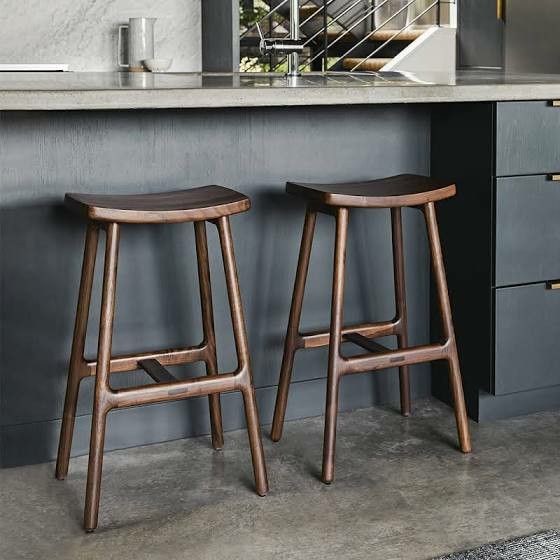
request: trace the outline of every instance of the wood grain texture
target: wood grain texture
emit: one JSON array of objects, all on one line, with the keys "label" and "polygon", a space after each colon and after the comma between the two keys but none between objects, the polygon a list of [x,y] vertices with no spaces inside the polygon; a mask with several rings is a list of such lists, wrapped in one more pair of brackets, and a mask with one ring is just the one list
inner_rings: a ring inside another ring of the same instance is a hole
[{"label": "wood grain texture", "polygon": [[230,223],[228,217],[221,217],[216,223],[220,241],[232,324],[238,364],[236,371],[237,388],[242,391],[247,428],[251,452],[256,491],[261,497],[268,493],[268,479],[265,461],[253,380],[244,314],[239,283]]},{"label": "wood grain texture", "polygon": [[332,206],[372,208],[385,208],[411,206],[415,206],[448,198],[454,196],[456,191],[454,184],[420,175],[399,175],[392,177],[368,181],[349,183],[325,184],[317,184],[289,182],[286,188],[287,192],[301,196],[309,200]]},{"label": "wood grain texture", "polygon": [[560,346],[558,342],[560,335],[560,290],[547,289],[547,283],[539,283],[529,285],[495,289],[495,371],[496,375],[495,394],[502,395],[560,385],[560,375],[558,367],[560,360]]},{"label": "wood grain texture", "polygon": [[348,208],[340,208],[336,217],[336,225],[333,270],[333,281],[331,301],[331,312],[329,349],[327,375],[327,392],[326,397],[322,473],[321,478],[324,483],[329,484],[334,481],[336,433],[340,381],[342,376],[341,367],[342,360],[341,347],[341,342],[343,322],[343,310],[347,241],[349,213]]},{"label": "wood grain texture", "polygon": [[343,340],[351,342],[367,350],[372,353],[384,353],[390,351],[389,348],[378,343],[374,340],[370,338],[364,336],[358,333],[349,333],[343,336]]},{"label": "wood grain texture", "polygon": [[501,286],[538,282],[560,278],[560,183],[549,181],[545,175],[500,178],[496,179],[495,228],[495,286]]},{"label": "wood grain texture", "polygon": [[[106,244],[97,358],[96,362],[87,362],[83,355],[98,236],[99,223],[89,223],[86,241],[66,399],[56,471],[57,478],[64,479],[67,473],[76,411],[79,383],[84,376],[95,375],[95,384],[84,514],[84,529],[89,533],[97,529],[99,512],[103,458],[107,415],[111,410],[172,401],[203,395],[209,396],[213,448],[218,449],[223,446],[223,433],[219,393],[241,391],[243,398],[257,493],[263,497],[269,490],[254,386],[250,366],[249,351],[229,220],[229,216],[221,216],[215,223],[219,232],[238,363],[236,370],[232,373],[218,374],[217,367],[208,252],[205,223],[198,221],[195,225],[195,231],[204,339],[200,345],[176,351],[165,351],[131,355],[112,360],[112,343],[115,308],[120,223],[114,222],[106,223]],[[124,371],[141,367],[156,383],[114,390],[109,383],[112,367]],[[197,359],[206,361],[206,376],[190,378],[186,380],[177,379],[164,367],[163,363],[182,363]],[[149,205],[147,199],[159,201],[156,194],[139,200],[135,197],[106,197],[113,201],[124,198],[128,210],[141,212],[158,204]],[[172,205],[167,196],[163,201],[159,200],[160,208]]]},{"label": "wood grain texture", "polygon": [[355,66],[357,70],[366,71],[378,71],[382,69],[386,65],[393,60],[390,58],[372,58],[368,59],[360,58],[345,58],[343,61],[343,68],[346,70],[352,70]]},{"label": "wood grain texture", "polygon": [[[214,322],[209,257],[205,222],[194,222],[195,234],[201,308],[203,332],[203,345],[206,349],[205,357],[206,371],[207,375],[218,375],[215,329]],[[219,394],[209,395],[209,406],[211,422],[212,444],[214,449],[221,449],[224,445],[220,398]]]},{"label": "wood grain texture", "polygon": [[110,400],[111,390],[109,380],[116,292],[117,270],[119,248],[120,226],[115,223],[110,223],[107,228],[100,322],[99,329],[96,376],[92,418],[84,515],[84,528],[88,533],[97,528],[101,486],[102,469],[107,415],[111,408]]},{"label": "wood grain texture", "polygon": [[99,233],[98,225],[94,223],[89,223],[87,229],[80,285],[69,368],[61,429],[55,475],[57,479],[62,480],[67,476],[72,443],[80,383],[83,376],[81,372],[83,367],[86,336],[89,314]]},{"label": "wood grain texture", "polygon": [[[404,246],[401,208],[391,208],[391,214],[393,257],[394,282],[395,294],[395,305],[396,309],[394,322],[398,325],[396,330],[398,347],[401,349],[409,347],[408,332],[408,318],[406,298],[405,275],[405,263]],[[399,371],[400,394],[401,400],[401,413],[405,416],[409,416],[411,412],[410,378],[408,366],[400,366]]]},{"label": "wood grain texture", "polygon": [[[395,298],[396,304],[395,318],[391,321],[376,324],[368,323],[354,326],[355,331],[343,325],[344,295],[349,208],[342,206],[332,208],[324,198],[318,202],[312,198],[308,203],[286,338],[271,436],[277,442],[282,435],[295,352],[301,348],[329,345],[322,470],[321,480],[329,485],[334,481],[335,463],[336,431],[340,382],[345,375],[367,373],[397,366],[399,370],[402,414],[408,416],[411,411],[408,365],[439,361],[447,361],[449,368],[449,379],[452,391],[460,450],[466,454],[472,450],[458,355],[434,202],[426,202],[422,207],[428,232],[433,270],[443,328],[443,339],[437,343],[412,347],[408,345],[402,221],[400,207],[391,206]],[[315,228],[316,212],[322,212],[335,217],[336,225],[331,304],[331,318],[329,330],[305,335],[299,334],[299,329],[306,281]],[[373,341],[374,336],[393,334],[398,336],[398,349],[391,350]],[[369,353],[347,358],[343,355],[341,347],[344,342],[351,342],[366,349]],[[399,176],[405,178],[402,185],[396,184],[399,177],[393,177],[388,181],[394,194],[409,190],[410,176]],[[340,185],[330,185],[327,195],[340,190]],[[305,192],[305,188],[300,185],[293,188],[299,193]],[[365,192],[364,184],[360,184],[361,192]],[[326,193],[317,188],[315,194]],[[407,198],[411,204],[416,198]]]},{"label": "wood grain texture", "polygon": [[156,382],[161,382],[165,383],[174,382],[178,380],[164,367],[155,359],[146,359],[138,362],[138,365]]},{"label": "wood grain texture", "polygon": [[250,201],[248,197],[231,189],[216,185],[211,185],[189,189],[159,193],[131,195],[116,195],[68,193],[65,197],[66,204],[72,209],[87,216],[91,220],[111,222],[130,223],[177,223],[189,221],[208,220],[246,211],[250,208]]},{"label": "wood grain texture", "polygon": [[423,208],[425,216],[432,259],[433,276],[442,323],[444,340],[443,344],[449,368],[449,382],[451,389],[460,449],[464,453],[472,452],[472,447],[461,374],[450,301],[439,231],[434,203],[428,203]]},{"label": "wood grain texture", "polygon": [[284,341],[284,347],[273,421],[271,432],[271,439],[278,442],[282,435],[284,421],[286,412],[289,390],[294,362],[295,353],[298,347],[299,332],[304,295],[316,222],[317,213],[308,207],[306,213],[292,298],[287,331]]},{"label": "wood grain texture", "polygon": [[560,109],[553,106],[552,101],[535,101],[533,102],[517,102],[497,103],[496,110],[496,176],[502,176],[556,173],[560,171]]}]

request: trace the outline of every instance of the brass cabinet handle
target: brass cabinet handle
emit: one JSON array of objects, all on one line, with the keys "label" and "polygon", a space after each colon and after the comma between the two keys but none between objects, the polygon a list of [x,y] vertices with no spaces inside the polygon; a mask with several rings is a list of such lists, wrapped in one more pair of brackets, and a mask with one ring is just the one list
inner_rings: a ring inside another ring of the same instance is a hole
[{"label": "brass cabinet handle", "polygon": [[553,107],[560,107],[560,100],[553,100],[551,104],[552,104]]},{"label": "brass cabinet handle", "polygon": [[560,174],[551,174],[548,176],[548,180],[553,181],[560,181]]},{"label": "brass cabinet handle", "polygon": [[507,0],[496,0],[497,18],[500,20],[505,21],[505,1]]},{"label": "brass cabinet handle", "polygon": [[550,281],[546,283],[546,288],[549,290],[560,290],[560,280],[553,280],[555,281]]}]

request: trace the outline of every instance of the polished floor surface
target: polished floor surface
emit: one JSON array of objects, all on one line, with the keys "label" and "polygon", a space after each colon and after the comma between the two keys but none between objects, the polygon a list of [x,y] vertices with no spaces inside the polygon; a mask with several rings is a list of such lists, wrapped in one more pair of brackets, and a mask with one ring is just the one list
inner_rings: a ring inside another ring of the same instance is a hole
[{"label": "polished floor surface", "polygon": [[271,489],[269,496],[261,499],[254,494],[247,438],[244,431],[226,433],[226,448],[221,452],[213,452],[206,437],[106,453],[99,530],[87,536],[80,529],[87,461],[84,457],[73,459],[67,481],[55,481],[53,464],[0,470],[0,558],[125,560],[226,559],[318,559],[421,560],[492,541],[560,527],[560,412],[545,413],[482,425],[471,424],[476,452],[467,457],[456,451],[453,415],[448,408],[434,400],[416,403],[414,416],[405,420],[391,407],[366,409],[340,415],[336,479],[331,487],[318,481],[322,441],[322,418],[315,418],[287,423],[283,441],[273,445],[264,431]]}]

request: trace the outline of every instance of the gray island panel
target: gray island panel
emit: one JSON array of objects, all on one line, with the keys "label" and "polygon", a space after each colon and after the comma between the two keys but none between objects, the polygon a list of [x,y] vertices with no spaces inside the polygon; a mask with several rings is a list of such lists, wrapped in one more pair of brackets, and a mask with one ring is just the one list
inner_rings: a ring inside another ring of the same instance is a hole
[{"label": "gray island panel", "polygon": [[[249,195],[254,203],[250,212],[231,218],[262,422],[268,424],[271,416],[304,214],[302,202],[283,193],[286,179],[325,182],[372,178],[404,172],[427,173],[429,169],[429,115],[425,108],[399,105],[392,107],[334,107],[164,111],[10,112],[0,113],[0,235],[2,335],[0,365],[1,412],[3,465],[11,465],[53,459],[56,450],[84,239],[84,224],[65,210],[61,202],[66,191],[127,193],[156,191],[213,183],[229,185]],[[192,225],[123,226],[113,353],[131,352],[199,342],[201,336],[194,242]],[[394,313],[389,211],[356,211],[351,214],[346,307],[346,321],[389,319]],[[107,448],[124,447],[208,432],[207,404],[202,398],[110,414]],[[422,216],[415,209],[404,212],[411,335],[411,343],[425,343],[429,336],[429,265]],[[304,329],[328,325],[334,229],[330,216],[319,219],[303,316]],[[303,352],[298,355],[288,413],[290,418],[321,414],[324,407],[325,349]],[[371,375],[352,376],[342,382],[342,409],[398,400],[398,376],[394,370]],[[220,371],[231,371],[236,364],[224,282],[214,227],[209,227]],[[74,453],[87,452],[92,382],[83,383]],[[225,428],[232,429],[243,425],[241,401],[232,395],[224,397]],[[100,264],[98,260],[87,351],[94,354],[99,305]],[[413,388],[416,397],[430,394],[428,368],[414,367]],[[114,386],[148,381],[143,373],[113,375]],[[202,367],[181,368],[179,376],[202,372]]]}]

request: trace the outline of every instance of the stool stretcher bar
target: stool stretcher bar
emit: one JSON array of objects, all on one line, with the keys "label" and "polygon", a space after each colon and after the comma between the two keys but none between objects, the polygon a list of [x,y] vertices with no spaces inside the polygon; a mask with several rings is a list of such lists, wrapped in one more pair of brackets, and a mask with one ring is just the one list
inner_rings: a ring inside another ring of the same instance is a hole
[{"label": "stool stretcher bar", "polygon": [[192,378],[185,380],[152,384],[111,391],[108,398],[111,407],[122,408],[183,399],[198,396],[206,396],[214,394],[240,390],[242,385],[241,374],[218,374]]},{"label": "stool stretcher bar", "polygon": [[449,349],[447,344],[434,344],[405,348],[407,349],[386,350],[381,354],[370,354],[349,358],[341,358],[341,375],[371,372],[394,367],[398,367],[440,360],[444,360],[449,358]]},{"label": "stool stretcher bar", "polygon": [[[359,324],[345,327],[342,330],[343,337],[344,336],[356,333],[368,337],[379,337],[393,335],[397,334],[401,332],[402,322],[398,319],[391,321]],[[330,337],[330,333],[325,329],[320,331],[310,332],[300,334],[297,340],[297,348],[315,348],[329,345]]]},{"label": "stool stretcher bar", "polygon": [[[110,361],[110,373],[122,373],[137,370],[142,368],[139,362],[147,360],[156,360],[162,365],[178,365],[196,362],[197,361],[206,361],[210,346],[201,344],[201,345],[180,349],[172,349],[134,354],[130,354],[113,357]],[[95,360],[89,361],[84,361],[82,367],[82,377],[96,376],[97,363]]]}]

